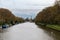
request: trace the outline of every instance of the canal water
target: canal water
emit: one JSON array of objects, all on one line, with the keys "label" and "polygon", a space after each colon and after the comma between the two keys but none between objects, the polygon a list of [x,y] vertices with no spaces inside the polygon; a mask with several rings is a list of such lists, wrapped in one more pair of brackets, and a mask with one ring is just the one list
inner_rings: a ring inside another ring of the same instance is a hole
[{"label": "canal water", "polygon": [[1,31],[3,32],[0,32],[0,40],[60,40],[60,32],[58,31],[46,28],[47,29],[41,28],[40,28],[34,23],[27,22],[25,23],[24,23],[12,26],[12,27],[2,30]]}]

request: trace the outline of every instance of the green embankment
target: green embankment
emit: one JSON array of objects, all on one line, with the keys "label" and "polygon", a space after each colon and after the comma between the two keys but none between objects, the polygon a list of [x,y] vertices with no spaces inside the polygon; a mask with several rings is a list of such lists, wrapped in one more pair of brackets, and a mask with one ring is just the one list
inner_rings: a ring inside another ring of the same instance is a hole
[{"label": "green embankment", "polygon": [[39,23],[35,23],[38,25],[44,27],[50,28],[55,30],[60,31],[60,25],[49,24]]},{"label": "green embankment", "polygon": [[60,25],[47,25],[47,27],[60,31]]}]

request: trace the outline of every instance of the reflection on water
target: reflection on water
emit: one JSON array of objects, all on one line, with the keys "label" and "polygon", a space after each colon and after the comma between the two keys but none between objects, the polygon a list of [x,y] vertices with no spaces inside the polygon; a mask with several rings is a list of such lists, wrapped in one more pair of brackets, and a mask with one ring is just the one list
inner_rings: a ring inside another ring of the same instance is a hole
[{"label": "reflection on water", "polygon": [[60,40],[60,34],[59,36],[60,32],[56,31],[46,28],[38,28],[38,26],[33,23],[26,22],[26,23],[16,25],[7,29],[2,30],[2,32],[0,32],[0,40]]},{"label": "reflection on water", "polygon": [[46,34],[50,36],[55,40],[60,40],[60,31],[55,30],[45,27],[47,28],[43,27],[37,26],[43,29]]}]

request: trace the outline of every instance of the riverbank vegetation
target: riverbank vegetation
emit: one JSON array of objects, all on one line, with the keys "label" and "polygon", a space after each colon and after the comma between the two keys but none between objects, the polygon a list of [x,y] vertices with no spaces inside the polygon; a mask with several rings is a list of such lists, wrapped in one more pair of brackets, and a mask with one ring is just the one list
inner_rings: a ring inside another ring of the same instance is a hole
[{"label": "riverbank vegetation", "polygon": [[[47,26],[48,27],[56,30],[59,30],[60,31],[60,5],[59,4],[55,4],[54,6],[48,7],[44,9],[41,12],[38,13],[35,19],[35,23],[41,25],[41,23],[44,24],[44,26]],[[49,24],[49,25],[48,24]],[[48,25],[48,26],[47,25]]]},{"label": "riverbank vegetation", "polygon": [[4,8],[0,8],[0,25],[5,24],[11,24],[20,23],[24,22],[24,19],[20,17],[17,17],[14,15],[13,14],[10,10]]},{"label": "riverbank vegetation", "polygon": [[60,30],[60,25],[52,25],[48,24],[47,27],[57,30]]}]

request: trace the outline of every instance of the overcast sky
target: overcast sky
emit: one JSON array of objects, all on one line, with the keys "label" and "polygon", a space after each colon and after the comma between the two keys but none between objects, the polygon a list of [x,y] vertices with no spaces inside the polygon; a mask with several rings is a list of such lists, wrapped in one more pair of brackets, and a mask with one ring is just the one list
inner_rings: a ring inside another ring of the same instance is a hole
[{"label": "overcast sky", "polygon": [[49,6],[53,4],[55,0],[0,0],[0,7],[8,8],[12,9],[16,9],[14,8],[19,9],[39,9],[44,7]]},{"label": "overcast sky", "polygon": [[[23,15],[24,18],[25,16],[23,14],[29,15],[33,15],[32,16],[35,14],[36,16],[37,11],[35,10],[26,10],[23,12],[24,11],[20,9],[41,9],[39,11],[45,8],[46,7],[50,6],[54,4],[55,0],[0,0],[0,8],[5,8],[12,9],[12,11],[15,15],[19,16],[22,16]],[[34,12],[34,14],[32,13]],[[28,12],[27,13],[27,11],[28,11]],[[21,15],[19,15],[19,14],[20,14]]]}]

